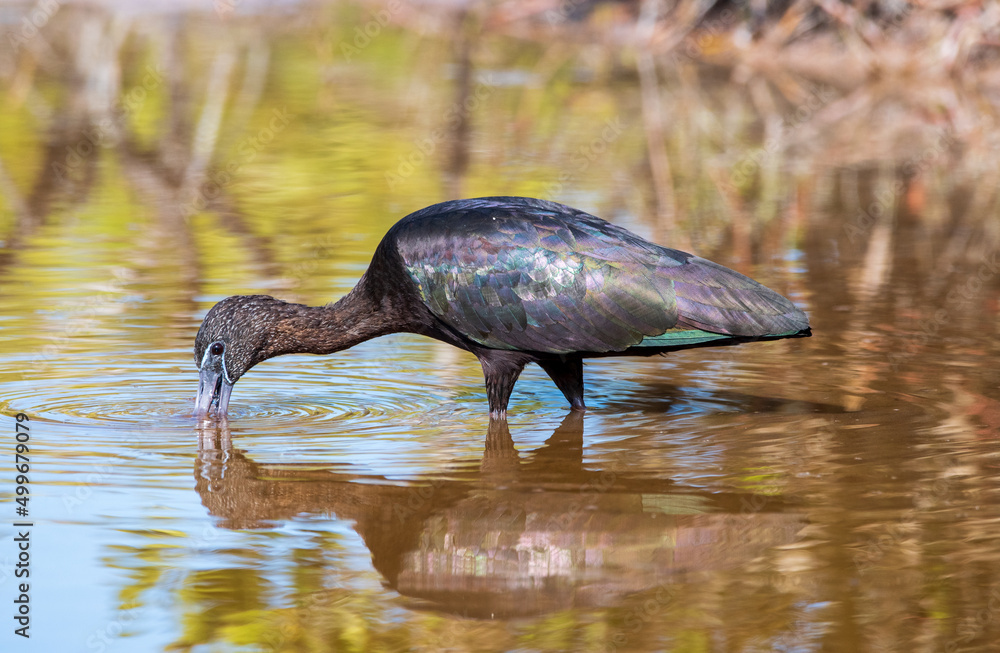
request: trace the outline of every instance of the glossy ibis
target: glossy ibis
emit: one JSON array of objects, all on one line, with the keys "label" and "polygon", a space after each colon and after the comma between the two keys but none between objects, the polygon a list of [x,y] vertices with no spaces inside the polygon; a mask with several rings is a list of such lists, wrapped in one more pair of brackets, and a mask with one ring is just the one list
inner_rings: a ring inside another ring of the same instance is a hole
[{"label": "glossy ibis", "polygon": [[261,295],[228,297],[208,312],[195,340],[194,356],[201,373],[195,415],[225,417],[234,383],[256,364],[284,353],[330,354],[389,333],[406,332],[425,335],[474,353],[483,367],[491,417],[505,418],[508,401],[517,378],[527,363],[536,362],[552,379],[574,409],[585,409],[582,359],[606,356],[646,356],[679,349],[810,335],[808,317],[789,300],[746,276],[696,256],[653,244],[624,229],[576,209],[549,201],[515,197],[493,197],[442,202],[408,215],[391,228],[380,243],[366,272],[348,294],[334,304],[313,308]]}]

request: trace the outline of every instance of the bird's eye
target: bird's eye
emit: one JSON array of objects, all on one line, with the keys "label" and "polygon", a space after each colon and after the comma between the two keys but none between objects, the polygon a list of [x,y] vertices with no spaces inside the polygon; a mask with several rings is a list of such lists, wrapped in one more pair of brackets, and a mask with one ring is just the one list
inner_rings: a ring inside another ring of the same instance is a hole
[{"label": "bird's eye", "polygon": [[224,351],[224,345],[220,342],[216,342],[211,345],[210,350],[211,355],[216,356],[222,355]]}]

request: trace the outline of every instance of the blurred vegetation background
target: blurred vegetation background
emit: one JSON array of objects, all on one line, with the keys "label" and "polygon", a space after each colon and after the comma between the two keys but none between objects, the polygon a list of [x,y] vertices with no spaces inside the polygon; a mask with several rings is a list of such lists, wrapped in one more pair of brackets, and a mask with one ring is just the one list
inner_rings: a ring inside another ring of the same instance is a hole
[{"label": "blurred vegetation background", "polygon": [[[359,197],[365,189],[415,208],[408,197],[513,192],[573,200],[592,179],[610,179],[622,205],[684,241],[694,229],[674,229],[716,215],[743,241],[753,225],[774,219],[788,204],[847,202],[848,208],[867,210],[865,186],[885,187],[874,195],[891,214],[899,203],[920,216],[959,189],[980,215],[996,207],[993,191],[975,182],[995,167],[1000,7],[991,2],[813,1],[595,2],[591,1],[286,3],[275,9],[242,0],[217,0],[212,4],[64,3],[4,4],[5,46],[0,52],[0,77],[4,86],[2,165],[0,177],[5,213],[16,218],[18,234],[29,233],[56,202],[78,203],[94,190],[100,165],[119,165],[138,201],[151,197],[168,222],[201,213],[268,212],[302,202],[275,195],[276,206],[243,206],[238,190],[264,174],[277,149],[323,150],[325,170],[272,170],[289,180],[282,193],[311,192]],[[854,225],[866,234],[879,214]],[[509,168],[500,179],[484,171]],[[949,185],[927,187],[936,176]]]}]

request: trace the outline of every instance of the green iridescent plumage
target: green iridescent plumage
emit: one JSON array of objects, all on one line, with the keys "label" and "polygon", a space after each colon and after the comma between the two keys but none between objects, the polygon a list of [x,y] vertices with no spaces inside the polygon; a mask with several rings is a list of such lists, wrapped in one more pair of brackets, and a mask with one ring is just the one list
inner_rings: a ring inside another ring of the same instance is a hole
[{"label": "green iridescent plumage", "polygon": [[399,253],[426,306],[445,323],[477,343],[493,348],[563,354],[572,352],[609,353],[636,347],[684,347],[737,336],[752,337],[794,333],[809,326],[804,315],[789,301],[751,279],[698,257],[652,244],[626,230],[582,212],[549,202],[519,198],[515,206],[508,197],[465,201],[461,207],[439,205],[416,213],[396,226]]}]

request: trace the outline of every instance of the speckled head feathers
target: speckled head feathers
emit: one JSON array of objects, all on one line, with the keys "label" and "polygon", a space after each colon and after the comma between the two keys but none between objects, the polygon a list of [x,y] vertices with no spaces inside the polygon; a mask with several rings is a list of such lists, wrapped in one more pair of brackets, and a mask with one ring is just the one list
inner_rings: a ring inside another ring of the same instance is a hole
[{"label": "speckled head feathers", "polygon": [[200,369],[208,346],[220,341],[225,346],[224,357],[225,368],[229,382],[233,383],[255,365],[268,357],[268,335],[270,328],[290,304],[266,295],[232,296],[217,303],[207,314],[196,337],[194,352],[195,363]]}]

